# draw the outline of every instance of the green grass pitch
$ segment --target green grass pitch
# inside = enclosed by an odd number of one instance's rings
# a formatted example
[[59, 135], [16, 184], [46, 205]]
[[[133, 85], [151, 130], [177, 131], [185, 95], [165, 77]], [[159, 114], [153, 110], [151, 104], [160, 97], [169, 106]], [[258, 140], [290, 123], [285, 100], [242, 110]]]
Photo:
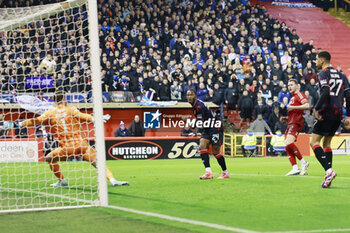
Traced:
[[[216, 224], [258, 232], [312, 231], [326, 229], [350, 229], [349, 215], [350, 211], [350, 158], [346, 156], [334, 156], [334, 168], [339, 174], [330, 189], [321, 189], [324, 172], [321, 166], [314, 157], [305, 157], [310, 163], [309, 176], [284, 177], [291, 168], [287, 157], [272, 158], [227, 158], [227, 165], [232, 178], [225, 180], [199, 180], [199, 176], [203, 173], [204, 167], [199, 159], [179, 160], [125, 161], [108, 161], [108, 165], [119, 180], [128, 180], [131, 186], [115, 187], [109, 186], [109, 204], [144, 211], [162, 214], [170, 216]], [[151, 217], [109, 208], [85, 208], [81, 209], [24, 213], [0, 215], [0, 233], [35, 232], [141, 232], [172, 232], [176, 233], [189, 232], [200, 232], [207, 233], [228, 231]], [[215, 159], [211, 159], [212, 168], [217, 177], [220, 171], [219, 167]], [[48, 175], [49, 169], [46, 164], [42, 164], [49, 179], [55, 180]], [[70, 172], [65, 176], [70, 180]]]

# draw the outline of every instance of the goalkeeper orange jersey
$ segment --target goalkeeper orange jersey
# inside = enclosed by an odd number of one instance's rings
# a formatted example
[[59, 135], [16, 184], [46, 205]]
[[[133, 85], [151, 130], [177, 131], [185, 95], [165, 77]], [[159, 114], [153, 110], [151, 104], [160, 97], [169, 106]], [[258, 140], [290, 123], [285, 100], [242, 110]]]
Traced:
[[71, 141], [78, 140], [86, 140], [86, 136], [81, 127], [81, 122], [91, 122], [93, 119], [90, 114], [85, 114], [79, 111], [76, 107], [72, 106], [67, 106], [60, 104], [55, 108], [47, 110], [45, 113], [38, 117], [33, 119], [28, 119], [22, 122], [22, 127], [33, 126], [39, 124], [44, 124], [51, 128], [49, 129], [53, 135], [56, 136], [60, 144], [60, 145], [65, 144]]

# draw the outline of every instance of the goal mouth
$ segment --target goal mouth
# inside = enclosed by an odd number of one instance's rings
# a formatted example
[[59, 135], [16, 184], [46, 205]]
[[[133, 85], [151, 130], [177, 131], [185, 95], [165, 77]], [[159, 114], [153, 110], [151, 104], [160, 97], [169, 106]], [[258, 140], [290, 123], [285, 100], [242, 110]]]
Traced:
[[[0, 213], [51, 209], [76, 208], [90, 206], [107, 205], [107, 195], [102, 98], [98, 41], [97, 7], [95, 1], [87, 0], [69, 0], [64, 2], [28, 7], [0, 9], [0, 85], [1, 91], [0, 102], [4, 105], [0, 114]], [[83, 96], [84, 101], [80, 101], [77, 96]]]

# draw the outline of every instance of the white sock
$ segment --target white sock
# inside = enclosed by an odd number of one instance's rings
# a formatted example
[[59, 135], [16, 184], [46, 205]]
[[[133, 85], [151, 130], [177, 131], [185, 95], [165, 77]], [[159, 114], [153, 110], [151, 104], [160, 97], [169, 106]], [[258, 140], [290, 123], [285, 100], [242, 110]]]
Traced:
[[326, 174], [329, 174], [332, 170], [332, 168], [329, 168], [326, 172]]
[[293, 169], [295, 170], [299, 170], [298, 166], [297, 165], [293, 165]]
[[223, 173], [225, 174], [229, 174], [227, 170], [224, 170]]
[[306, 164], [307, 163], [304, 159], [303, 157], [300, 161], [302, 165], [303, 164]]
[[114, 178], [112, 178], [108, 181], [111, 181], [109, 182], [113, 184], [113, 182], [117, 182], [118, 181]]
[[205, 170], [207, 173], [212, 173], [211, 167], [206, 167]]

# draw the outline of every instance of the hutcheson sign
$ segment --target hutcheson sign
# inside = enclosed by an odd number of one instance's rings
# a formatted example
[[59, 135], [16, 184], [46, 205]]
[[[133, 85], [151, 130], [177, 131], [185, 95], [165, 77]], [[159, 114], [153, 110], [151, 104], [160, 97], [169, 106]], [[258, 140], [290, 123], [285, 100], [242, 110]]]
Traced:
[[106, 144], [107, 160], [142, 160], [165, 159], [188, 158], [196, 158], [200, 157], [198, 149], [199, 142], [199, 138], [178, 138], [174, 139], [170, 138], [158, 139], [151, 139], [141, 138], [137, 140], [136, 140], [126, 138], [118, 140], [106, 140]]

